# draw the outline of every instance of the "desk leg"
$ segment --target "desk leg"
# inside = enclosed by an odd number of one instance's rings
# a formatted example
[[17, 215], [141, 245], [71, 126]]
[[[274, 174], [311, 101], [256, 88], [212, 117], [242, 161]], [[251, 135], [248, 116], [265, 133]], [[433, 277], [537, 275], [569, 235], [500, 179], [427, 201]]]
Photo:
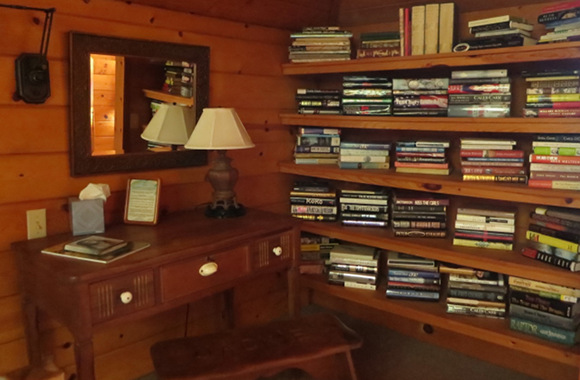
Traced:
[[300, 314], [301, 304], [300, 296], [299, 279], [299, 272], [298, 268], [293, 266], [289, 269], [287, 273], [288, 279], [288, 301], [289, 315], [292, 317], [296, 317]]
[[92, 338], [87, 340], [81, 341], [75, 339], [75, 357], [78, 379], [81, 380], [95, 380], [94, 365], [94, 352]]
[[27, 340], [27, 348], [30, 364], [32, 368], [41, 368], [42, 364], [38, 323], [38, 310], [34, 303], [25, 295], [23, 298], [23, 308], [25, 315], [25, 329]]

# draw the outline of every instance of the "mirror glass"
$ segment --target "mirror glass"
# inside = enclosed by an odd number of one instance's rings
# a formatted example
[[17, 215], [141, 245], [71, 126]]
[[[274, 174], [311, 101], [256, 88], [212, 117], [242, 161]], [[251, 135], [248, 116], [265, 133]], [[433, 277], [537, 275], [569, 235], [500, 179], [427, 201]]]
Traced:
[[180, 146], [154, 144], [143, 139], [141, 135], [159, 105], [165, 103], [191, 107], [196, 121], [208, 105], [209, 91], [209, 47], [90, 35], [73, 32], [70, 39], [71, 73], [71, 172], [72, 176], [112, 172], [150, 170], [203, 165], [207, 164], [207, 153], [203, 151], [187, 150]]

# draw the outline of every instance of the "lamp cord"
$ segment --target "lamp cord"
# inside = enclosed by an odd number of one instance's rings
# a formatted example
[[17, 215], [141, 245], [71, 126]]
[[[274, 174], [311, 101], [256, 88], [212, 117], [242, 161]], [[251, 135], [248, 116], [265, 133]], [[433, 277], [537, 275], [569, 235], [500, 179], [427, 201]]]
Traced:
[[15, 9], [24, 10], [29, 10], [40, 11], [45, 12], [45, 20], [43, 30], [41, 45], [40, 50], [40, 54], [46, 57], [49, 42], [52, 23], [53, 15], [56, 10], [55, 8], [40, 8], [32, 7], [17, 5], [4, 4], [0, 4], [0, 7]]

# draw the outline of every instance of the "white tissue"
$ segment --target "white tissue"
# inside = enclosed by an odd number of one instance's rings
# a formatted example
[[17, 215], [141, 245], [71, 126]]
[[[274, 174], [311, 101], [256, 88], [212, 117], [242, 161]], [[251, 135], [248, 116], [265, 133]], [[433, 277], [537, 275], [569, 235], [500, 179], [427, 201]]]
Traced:
[[104, 202], [110, 195], [110, 189], [108, 184], [97, 184], [89, 183], [79, 194], [79, 199], [81, 200], [102, 199]]

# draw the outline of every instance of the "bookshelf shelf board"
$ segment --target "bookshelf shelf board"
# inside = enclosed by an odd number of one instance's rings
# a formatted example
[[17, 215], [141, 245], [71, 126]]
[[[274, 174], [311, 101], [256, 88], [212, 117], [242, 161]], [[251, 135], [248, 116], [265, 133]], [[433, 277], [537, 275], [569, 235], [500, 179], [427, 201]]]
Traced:
[[545, 133], [549, 131], [553, 133], [578, 133], [578, 127], [580, 119], [576, 118], [466, 118], [440, 117], [407, 117], [385, 116], [354, 116], [332, 115], [309, 115], [285, 113], [280, 115], [281, 122], [285, 125], [348, 128], [366, 130], [407, 130], [449, 132], [468, 132], [473, 133], [477, 132], [496, 133]]
[[342, 226], [339, 222], [316, 222], [304, 221], [302, 227], [304, 231], [364, 245], [416, 255], [420, 252], [420, 256], [462, 266], [497, 272], [577, 288], [580, 277], [578, 273], [555, 267], [527, 258], [520, 254], [521, 248], [525, 245], [525, 241], [514, 244], [514, 249], [510, 251], [456, 246], [452, 245], [452, 237], [442, 238], [414, 238], [394, 237], [390, 228]]
[[580, 55], [580, 42], [561, 42], [563, 43], [546, 44], [506, 48], [487, 49], [454, 53], [431, 54], [427, 55], [396, 57], [355, 59], [347, 61], [339, 61], [304, 63], [287, 63], [282, 65], [283, 75], [329, 74], [334, 73], [344, 73], [424, 69], [500, 65], [511, 65], [519, 63], [530, 63], [556, 61], [575, 59]]
[[194, 105], [194, 97], [189, 98], [158, 91], [144, 89], [143, 91], [146, 97], [157, 100], [167, 103], [173, 103], [182, 105], [191, 106], [190, 107]]
[[580, 208], [580, 192], [571, 190], [559, 190], [531, 188], [524, 184], [499, 183], [493, 182], [462, 181], [459, 174], [446, 176], [396, 173], [393, 169], [385, 170], [341, 169], [334, 165], [306, 165], [290, 163], [280, 163], [280, 169], [282, 173], [350, 182], [403, 189], [462, 196], [508, 201], [521, 203], [536, 204], [574, 208]]
[[450, 315], [445, 312], [444, 301], [436, 302], [431, 302], [407, 300], [395, 300], [386, 298], [384, 285], [375, 291], [354, 289], [328, 284], [323, 276], [311, 275], [301, 275], [300, 280], [301, 287], [346, 301], [350, 304], [362, 305], [410, 319], [469, 336], [494, 344], [517, 350], [567, 365], [576, 366], [580, 357], [580, 345], [569, 347], [532, 337], [509, 329], [508, 319], [480, 318]]

